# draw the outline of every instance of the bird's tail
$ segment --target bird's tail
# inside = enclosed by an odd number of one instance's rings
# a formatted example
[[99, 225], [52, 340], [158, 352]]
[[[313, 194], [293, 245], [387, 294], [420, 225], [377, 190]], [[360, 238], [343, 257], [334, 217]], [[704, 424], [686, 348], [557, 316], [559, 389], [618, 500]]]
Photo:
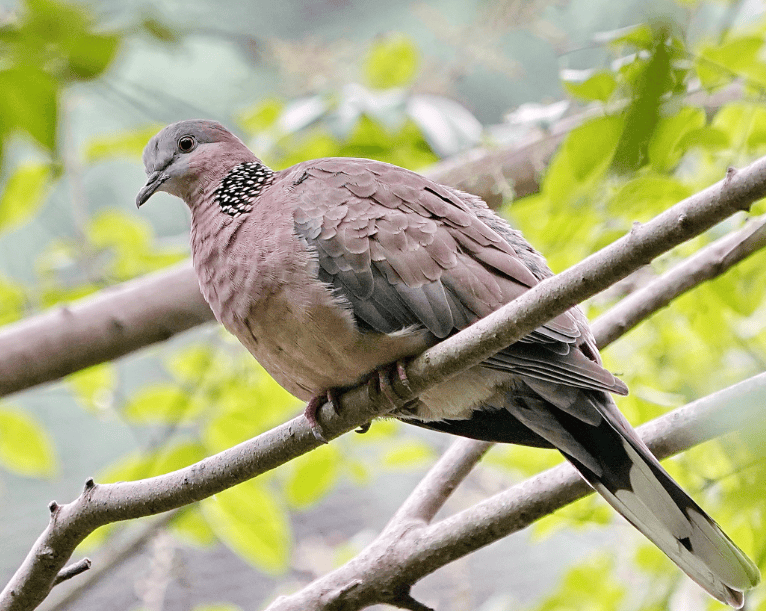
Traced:
[[[664, 469], [620, 413], [607, 393], [583, 391], [580, 395], [592, 412], [594, 403], [599, 403], [597, 410], [603, 417], [589, 423], [555, 408], [545, 401], [549, 416], [553, 416], [564, 429], [550, 439], [574, 465], [589, 484], [606, 499], [609, 504], [658, 547], [691, 578], [718, 600], [737, 608], [743, 607], [744, 599], [743, 592], [755, 586], [761, 580], [757, 567], [729, 538], [714, 521], [689, 497]], [[540, 422], [536, 422], [532, 428], [541, 433]], [[541, 406], [530, 406], [538, 415]], [[544, 428], [551, 431], [550, 420]]]

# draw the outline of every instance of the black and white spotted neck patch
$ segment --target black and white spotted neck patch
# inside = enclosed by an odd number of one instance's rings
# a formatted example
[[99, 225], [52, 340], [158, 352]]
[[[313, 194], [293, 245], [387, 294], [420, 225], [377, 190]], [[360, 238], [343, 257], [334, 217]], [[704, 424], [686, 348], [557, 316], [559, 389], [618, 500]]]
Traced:
[[274, 173], [271, 169], [259, 162], [245, 162], [234, 167], [221, 181], [214, 193], [215, 200], [220, 206], [222, 211], [231, 216], [237, 216], [251, 211], [253, 206], [253, 200], [261, 193], [262, 189], [272, 181]]

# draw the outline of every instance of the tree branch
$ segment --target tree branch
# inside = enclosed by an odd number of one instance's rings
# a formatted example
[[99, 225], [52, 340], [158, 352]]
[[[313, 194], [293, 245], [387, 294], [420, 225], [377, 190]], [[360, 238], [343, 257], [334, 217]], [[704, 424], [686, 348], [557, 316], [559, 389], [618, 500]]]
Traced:
[[191, 263], [186, 263], [103, 290], [91, 297], [80, 300], [70, 306], [58, 307], [0, 329], [0, 396], [58, 379], [88, 366], [111, 360], [153, 343], [166, 340], [176, 334], [213, 319], [213, 315], [200, 293]]
[[620, 303], [594, 321], [591, 325], [599, 347], [605, 346], [631, 329], [649, 314], [666, 306], [679, 295], [704, 282], [721, 275], [726, 271], [755, 252], [766, 246], [766, 214], [748, 221], [744, 227], [721, 238], [702, 249], [649, 284], [625, 297]]

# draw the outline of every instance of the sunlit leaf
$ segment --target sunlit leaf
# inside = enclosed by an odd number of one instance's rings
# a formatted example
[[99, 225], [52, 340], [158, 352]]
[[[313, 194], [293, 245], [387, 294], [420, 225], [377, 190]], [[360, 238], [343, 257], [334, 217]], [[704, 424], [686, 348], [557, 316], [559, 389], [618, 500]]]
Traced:
[[98, 410], [110, 406], [112, 399], [112, 395], [117, 379], [116, 369], [112, 363], [104, 363], [83, 369], [66, 377], [66, 381], [72, 388], [81, 404], [92, 410]]
[[292, 461], [290, 467], [290, 474], [285, 485], [285, 491], [286, 497], [290, 504], [297, 508], [304, 508], [316, 502], [328, 493], [332, 488], [337, 480], [342, 457], [336, 447], [331, 445], [325, 445]]
[[137, 423], [174, 423], [188, 420], [194, 416], [199, 406], [192, 401], [187, 393], [176, 385], [163, 383], [150, 386], [142, 389], [135, 394], [125, 406], [122, 413], [127, 420]]
[[147, 142], [152, 137], [161, 129], [162, 125], [152, 125], [135, 130], [128, 130], [115, 133], [103, 134], [90, 140], [85, 148], [85, 154], [86, 160], [93, 162], [115, 157], [126, 157], [140, 159]]
[[0, 197], [0, 232], [17, 227], [34, 217], [42, 205], [50, 179], [50, 166], [42, 164], [26, 164], [17, 167], [6, 182], [5, 188]]
[[4, 127], [9, 130], [20, 129], [32, 136], [36, 141], [49, 150], [53, 150], [55, 146], [58, 114], [58, 85], [51, 76], [40, 70], [27, 66], [23, 68], [12, 68], [0, 71], [0, 114], [3, 118]]
[[251, 133], [257, 133], [273, 126], [280, 116], [284, 108], [284, 103], [280, 100], [276, 98], [269, 98], [260, 101], [255, 107], [249, 110], [242, 112], [239, 117], [239, 122], [245, 130]]
[[269, 574], [276, 575], [283, 573], [288, 567], [291, 548], [291, 530], [284, 510], [278, 503], [273, 494], [257, 480], [250, 480], [202, 501], [201, 506], [206, 519], [213, 530], [226, 545], [243, 558], [259, 569]]
[[703, 86], [710, 88], [726, 84], [738, 76], [746, 76], [760, 83], [766, 82], [766, 65], [760, 57], [760, 51], [765, 43], [761, 35], [745, 35], [729, 37], [723, 44], [709, 44], [701, 48], [695, 56], [696, 62], [696, 72]]
[[683, 139], [690, 131], [704, 127], [706, 120], [704, 109], [686, 106], [682, 108], [674, 115], [661, 118], [656, 127], [648, 144], [648, 150], [649, 160], [653, 168], [660, 171], [669, 171], [679, 162], [686, 149], [682, 146], [688, 142]]
[[9, 470], [22, 475], [36, 477], [44, 477], [53, 475], [56, 469], [56, 459], [52, 442], [43, 427], [30, 414], [23, 410], [5, 405], [0, 408], [0, 463]]
[[383, 457], [382, 462], [386, 467], [402, 469], [417, 468], [429, 463], [434, 459], [435, 455], [433, 447], [423, 442], [416, 440], [412, 440], [400, 443], [388, 450]]
[[25, 292], [22, 286], [6, 278], [0, 277], [0, 326], [18, 320], [24, 312], [24, 308], [26, 301]]
[[408, 38], [402, 35], [393, 35], [374, 43], [369, 51], [364, 64], [366, 80], [371, 87], [384, 89], [406, 85], [414, 78], [419, 66], [419, 51], [413, 42]]
[[192, 506], [184, 509], [172, 522], [171, 529], [174, 534], [184, 541], [199, 546], [210, 546], [218, 540], [200, 510], [198, 506]]
[[573, 96], [582, 100], [589, 101], [595, 100], [605, 102], [609, 99], [617, 86], [617, 82], [613, 73], [604, 71], [599, 71], [583, 80], [563, 79], [562, 83], [565, 89]]
[[591, 120], [572, 130], [562, 144], [552, 160], [545, 175], [542, 188], [547, 198], [559, 205], [565, 205], [575, 203], [587, 193], [598, 179], [602, 177], [609, 167], [622, 131], [623, 122], [620, 116], [608, 116]]

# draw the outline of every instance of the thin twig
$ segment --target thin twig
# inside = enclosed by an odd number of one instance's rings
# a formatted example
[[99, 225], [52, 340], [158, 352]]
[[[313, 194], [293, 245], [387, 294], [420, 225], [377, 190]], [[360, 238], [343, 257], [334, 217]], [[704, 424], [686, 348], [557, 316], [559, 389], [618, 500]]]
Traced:
[[729, 234], [708, 245], [646, 286], [633, 292], [614, 307], [593, 322], [591, 326], [600, 348], [605, 346], [631, 329], [648, 315], [664, 307], [681, 294], [706, 281], [719, 276], [744, 259], [766, 246], [766, 214], [750, 220], [741, 230]]
[[76, 576], [86, 571], [91, 568], [91, 560], [88, 558], [84, 558], [66, 567], [59, 572], [54, 580], [53, 586], [55, 586]]

